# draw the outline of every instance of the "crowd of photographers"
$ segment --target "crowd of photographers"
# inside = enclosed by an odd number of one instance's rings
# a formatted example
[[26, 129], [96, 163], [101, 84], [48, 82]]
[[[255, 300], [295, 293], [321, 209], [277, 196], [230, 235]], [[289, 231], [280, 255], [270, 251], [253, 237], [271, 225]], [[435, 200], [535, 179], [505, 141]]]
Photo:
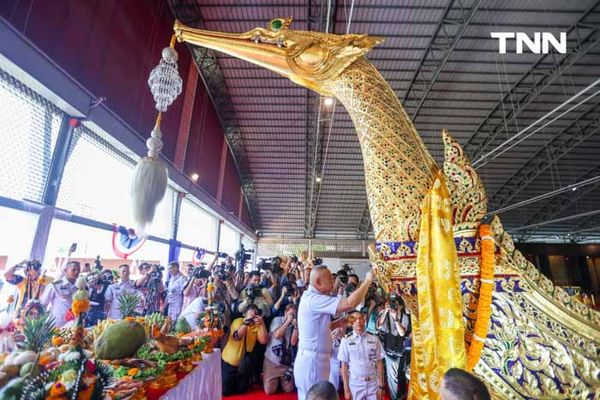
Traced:
[[[137, 315], [148, 315], [159, 312], [170, 317], [173, 322], [184, 317], [193, 328], [197, 328], [208, 301], [207, 286], [211, 281], [213, 304], [223, 315], [222, 363], [223, 395], [245, 393], [252, 386], [260, 385], [267, 394], [294, 391], [294, 361], [298, 347], [297, 310], [303, 293], [308, 287], [311, 268], [322, 264], [322, 260], [293, 257], [277, 257], [259, 262], [252, 271], [246, 263], [243, 251], [234, 258], [223, 254], [216, 255], [209, 263], [200, 266], [188, 265], [181, 269], [176, 261], [165, 268], [145, 263], [136, 266], [137, 278], [133, 279], [130, 265], [124, 264], [115, 271], [102, 268], [100, 260], [93, 266], [75, 261], [67, 262], [61, 269], [61, 275], [52, 280], [41, 274], [41, 264], [35, 261], [25, 261], [7, 270], [3, 286], [12, 287], [16, 297], [7, 310], [15, 313], [17, 318], [24, 318], [28, 312], [42, 308], [53, 315], [58, 326], [65, 326], [72, 322], [69, 312], [72, 297], [76, 290], [75, 283], [80, 274], [85, 274], [88, 283], [91, 305], [86, 324], [92, 326], [104, 319], [122, 319], [120, 303], [123, 294], [133, 294], [139, 298], [136, 310]], [[376, 283], [372, 283], [365, 299], [357, 309], [363, 315], [358, 321], [368, 333], [378, 336], [383, 349], [385, 361], [385, 377], [378, 377], [386, 382], [390, 399], [405, 398], [410, 356], [410, 316], [400, 297], [386, 295]], [[349, 399], [348, 389], [342, 379], [344, 363], [337, 356], [342, 338], [356, 331], [357, 319], [355, 311], [335, 317], [348, 319], [331, 331], [334, 344], [329, 380]], [[331, 296], [347, 297], [361, 285], [360, 278], [346, 265], [334, 274], [334, 285]]]

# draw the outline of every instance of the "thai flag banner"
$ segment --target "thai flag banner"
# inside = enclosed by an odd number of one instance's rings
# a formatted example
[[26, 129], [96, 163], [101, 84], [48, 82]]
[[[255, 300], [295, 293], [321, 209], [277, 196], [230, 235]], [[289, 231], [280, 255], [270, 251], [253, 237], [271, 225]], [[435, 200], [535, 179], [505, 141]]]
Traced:
[[127, 260], [129, 256], [130, 256], [141, 248], [145, 242], [146, 238], [141, 238], [136, 235], [133, 229], [114, 224], [113, 227], [113, 233], [112, 244], [115, 255], [120, 258]]
[[193, 254], [192, 264], [195, 266], [200, 265], [201, 262], [203, 257], [206, 253], [206, 250], [200, 248], [196, 248], [196, 249]]

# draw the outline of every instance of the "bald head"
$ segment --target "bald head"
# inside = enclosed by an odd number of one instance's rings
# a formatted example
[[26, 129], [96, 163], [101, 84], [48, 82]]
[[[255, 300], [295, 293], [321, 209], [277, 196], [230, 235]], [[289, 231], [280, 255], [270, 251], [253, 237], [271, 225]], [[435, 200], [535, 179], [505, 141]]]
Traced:
[[482, 381], [465, 370], [454, 368], [450, 369], [444, 374], [440, 388], [440, 398], [443, 400], [461, 400], [465, 399], [472, 400], [490, 400], [490, 395], [488, 389]]
[[310, 275], [310, 285], [316, 289], [323, 294], [330, 294], [333, 289], [333, 280], [332, 275], [327, 266], [321, 265], [313, 268]]
[[332, 383], [328, 381], [320, 381], [312, 386], [309, 390], [307, 394], [307, 400], [338, 400], [338, 395], [336, 390]]

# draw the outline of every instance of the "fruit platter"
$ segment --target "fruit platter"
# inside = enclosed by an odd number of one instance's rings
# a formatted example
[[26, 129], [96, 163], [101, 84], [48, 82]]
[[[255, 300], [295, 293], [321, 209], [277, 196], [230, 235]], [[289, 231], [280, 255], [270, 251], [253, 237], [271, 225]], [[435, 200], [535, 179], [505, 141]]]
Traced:
[[195, 368], [201, 368], [202, 352], [212, 351], [215, 340], [222, 332], [215, 320], [218, 316], [211, 314], [210, 318], [200, 317], [214, 325], [209, 327], [204, 324], [199, 329], [192, 331], [186, 320], [182, 319], [174, 322], [158, 313], [147, 316], [135, 316], [135, 301], [121, 300], [123, 320], [103, 320], [91, 328], [84, 328], [85, 316], [90, 307], [84, 278], [77, 281], [78, 290], [75, 294], [70, 312], [75, 318], [70, 327], [57, 329], [51, 316], [42, 312], [24, 318], [18, 322], [0, 320], [0, 400], [52, 400], [157, 399], [174, 386]]

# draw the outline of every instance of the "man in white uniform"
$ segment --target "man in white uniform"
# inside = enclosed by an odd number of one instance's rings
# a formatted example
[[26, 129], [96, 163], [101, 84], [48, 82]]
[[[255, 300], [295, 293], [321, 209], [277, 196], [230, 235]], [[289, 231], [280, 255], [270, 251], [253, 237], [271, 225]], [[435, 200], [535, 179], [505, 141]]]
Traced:
[[165, 306], [169, 308], [167, 314], [174, 323], [176, 322], [182, 310], [183, 300], [183, 293], [187, 280], [185, 276], [179, 271], [179, 263], [175, 262], [172, 262], [169, 267], [169, 276], [167, 281], [166, 290], [167, 293], [165, 301]]
[[119, 271], [121, 280], [120, 282], [111, 284], [108, 288], [105, 295], [105, 309], [108, 319], [118, 320], [123, 318], [120, 308], [119, 296], [126, 293], [139, 295], [135, 286], [135, 282], [130, 279], [130, 268], [128, 264], [124, 264], [119, 267]]
[[75, 283], [80, 273], [80, 263], [77, 261], [71, 261], [66, 265], [65, 274], [62, 278], [55, 282], [46, 286], [43, 293], [40, 298], [40, 302], [47, 308], [54, 318], [56, 327], [62, 327], [67, 323], [66, 318], [66, 313], [70, 310], [72, 303], [72, 296], [77, 290]]
[[351, 314], [354, 318], [353, 327], [353, 332], [345, 336], [341, 341], [338, 357], [342, 364], [341, 370], [344, 387], [345, 400], [383, 400], [384, 386], [385, 377], [384, 373], [383, 360], [384, 356], [381, 343], [378, 336], [365, 331], [365, 315], [358, 311], [356, 311]]
[[[301, 298], [298, 313], [298, 325], [299, 339], [298, 352], [294, 367], [294, 377], [298, 392], [298, 400], [305, 400], [308, 391], [314, 383], [329, 379], [330, 361], [332, 350], [332, 343], [331, 330], [337, 327], [331, 324], [332, 317], [351, 310], [363, 301], [372, 280], [372, 272], [368, 272], [362, 285], [347, 298], [343, 299], [339, 296], [335, 297], [331, 296], [334, 286], [333, 276], [326, 266], [318, 266], [313, 268], [310, 277], [310, 286]], [[340, 323], [345, 324], [344, 319]]]

